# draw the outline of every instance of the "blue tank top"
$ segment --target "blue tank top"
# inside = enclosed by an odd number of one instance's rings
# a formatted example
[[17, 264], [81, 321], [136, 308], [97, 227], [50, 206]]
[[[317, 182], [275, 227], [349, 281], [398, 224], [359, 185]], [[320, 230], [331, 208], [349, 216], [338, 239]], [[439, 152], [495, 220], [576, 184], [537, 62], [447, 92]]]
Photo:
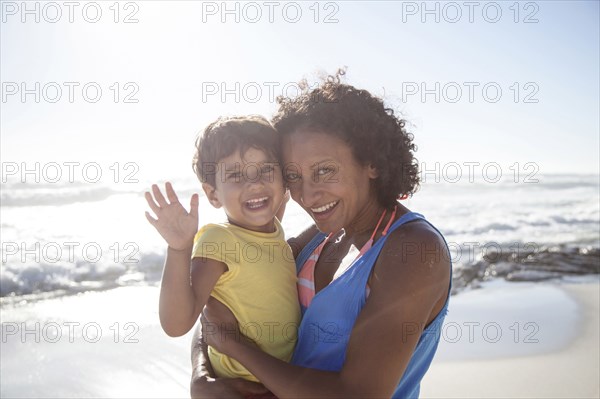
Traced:
[[[357, 260], [340, 276], [316, 294], [311, 304], [304, 312], [298, 333], [298, 340], [292, 361], [295, 365], [327, 371], [340, 371], [344, 363], [350, 335], [357, 318], [366, 301], [366, 286], [373, 267], [389, 234], [374, 242], [373, 247]], [[419, 398], [420, 382], [430, 365], [438, 346], [442, 326], [448, 307], [450, 288], [444, 306], [435, 318], [423, 331], [407, 367], [391, 398]], [[326, 235], [319, 232], [301, 252], [296, 260], [297, 272]], [[417, 220], [422, 220], [428, 223], [443, 237], [439, 231], [420, 214], [409, 212], [398, 219], [390, 228], [390, 233], [402, 225]]]

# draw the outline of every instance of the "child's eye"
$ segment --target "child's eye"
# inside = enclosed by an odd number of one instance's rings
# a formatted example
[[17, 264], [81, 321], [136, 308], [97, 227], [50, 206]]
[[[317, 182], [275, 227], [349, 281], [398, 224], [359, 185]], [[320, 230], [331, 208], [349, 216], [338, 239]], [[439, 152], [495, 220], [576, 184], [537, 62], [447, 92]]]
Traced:
[[274, 167], [273, 165], [265, 165], [261, 168], [261, 172], [264, 173], [269, 173], [273, 172], [275, 168]]
[[239, 172], [234, 172], [236, 173], [231, 173], [226, 175], [226, 179], [229, 181], [239, 181], [241, 178], [241, 173]]

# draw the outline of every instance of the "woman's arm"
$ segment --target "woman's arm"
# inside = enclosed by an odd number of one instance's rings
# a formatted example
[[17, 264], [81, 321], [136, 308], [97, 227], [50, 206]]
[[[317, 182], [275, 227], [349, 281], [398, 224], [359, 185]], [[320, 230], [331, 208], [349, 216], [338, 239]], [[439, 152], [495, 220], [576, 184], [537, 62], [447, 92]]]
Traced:
[[[240, 362], [278, 397], [390, 397], [403, 374], [424, 328], [442, 308], [448, 291], [450, 269], [447, 256], [426, 256], [425, 249], [437, 248], [437, 253], [445, 249], [445, 245], [439, 235], [423, 224], [415, 223], [391, 234], [376, 264], [370, 283], [371, 293], [352, 330], [343, 369], [339, 372], [328, 372], [294, 366], [274, 358], [251, 346], [245, 344], [243, 340], [235, 341], [230, 336], [214, 334], [206, 337], [208, 343]], [[404, 251], [409, 245], [423, 250]], [[207, 319], [213, 320], [209, 312]]]
[[268, 391], [262, 384], [256, 383], [239, 378], [217, 378], [208, 357], [208, 347], [203, 337], [203, 329], [201, 324], [198, 324], [192, 343], [191, 351], [192, 371], [192, 378], [190, 386], [190, 395], [192, 399], [199, 398], [243, 398], [250, 394], [258, 395], [267, 393]]

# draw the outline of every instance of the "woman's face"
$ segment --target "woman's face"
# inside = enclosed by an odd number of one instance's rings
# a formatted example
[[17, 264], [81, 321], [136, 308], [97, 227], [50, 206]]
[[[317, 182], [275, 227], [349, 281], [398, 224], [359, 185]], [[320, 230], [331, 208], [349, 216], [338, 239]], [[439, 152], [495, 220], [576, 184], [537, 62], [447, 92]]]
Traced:
[[375, 197], [371, 190], [370, 180], [377, 177], [375, 169], [369, 166], [361, 166], [355, 159], [349, 146], [340, 139], [332, 135], [309, 129], [299, 129], [283, 138], [283, 148], [282, 153], [285, 164], [283, 172], [289, 186], [292, 198], [302, 206], [312, 217], [321, 231], [326, 233], [338, 231], [343, 228], [352, 224], [355, 219], [367, 206], [375, 201]]

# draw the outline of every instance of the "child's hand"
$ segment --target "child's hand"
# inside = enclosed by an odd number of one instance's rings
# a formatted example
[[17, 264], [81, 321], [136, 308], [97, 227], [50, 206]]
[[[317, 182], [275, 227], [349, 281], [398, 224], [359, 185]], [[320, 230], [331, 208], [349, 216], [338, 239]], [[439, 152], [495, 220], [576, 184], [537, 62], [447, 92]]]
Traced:
[[168, 204], [157, 185], [152, 186], [153, 197], [151, 193], [146, 192], [145, 197], [150, 207], [157, 217], [156, 219], [152, 217], [148, 211], [145, 212], [146, 217], [150, 223], [154, 226], [172, 249], [179, 250], [190, 248], [193, 244], [193, 239], [198, 230], [198, 208], [199, 200], [197, 194], [193, 194], [190, 203], [190, 212], [188, 213], [179, 201], [171, 185], [168, 181], [165, 186], [167, 197], [169, 201]]

